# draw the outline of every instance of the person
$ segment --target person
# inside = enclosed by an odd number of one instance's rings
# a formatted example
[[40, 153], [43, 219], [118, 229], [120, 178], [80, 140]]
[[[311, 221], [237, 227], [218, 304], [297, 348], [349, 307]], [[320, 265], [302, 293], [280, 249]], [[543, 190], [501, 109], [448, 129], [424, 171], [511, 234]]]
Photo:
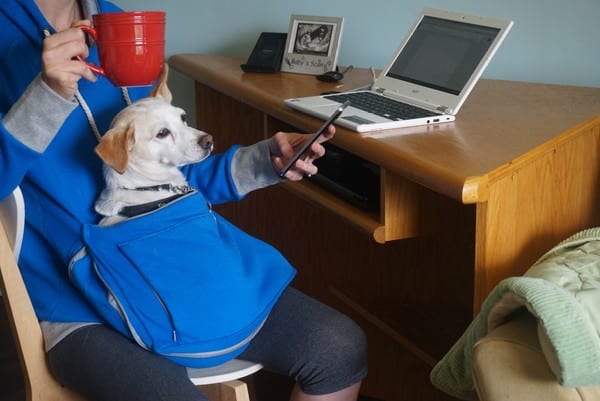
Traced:
[[[104, 78], [96, 76], [75, 55], [97, 63], [98, 55], [94, 44], [89, 47], [83, 33], [73, 24], [83, 19], [86, 24], [94, 13], [120, 11], [116, 5], [103, 0], [5, 0], [0, 3], [0, 24], [2, 30], [0, 76], [0, 200], [18, 186], [22, 188], [26, 205], [26, 228], [19, 264], [43, 331], [50, 369], [58, 381], [90, 400], [199, 400], [206, 401], [205, 396], [189, 381], [184, 367], [143, 348], [105, 323], [69, 280], [67, 264], [75, 246], [80, 243], [82, 225], [99, 221], [92, 205], [104, 185], [101, 162], [92, 150], [98, 143], [93, 131], [106, 132], [113, 116], [131, 100], [146, 96], [151, 88], [116, 88]], [[357, 399], [361, 381], [367, 373], [365, 334], [351, 319], [290, 286], [285, 289], [260, 330], [239, 357], [261, 363], [269, 369], [292, 377], [296, 383], [289, 398], [294, 401], [351, 401]], [[228, 198], [239, 199], [249, 192], [281, 181], [276, 173], [307, 139], [307, 135], [279, 132], [270, 138], [250, 146], [233, 148], [190, 167], [190, 171], [227, 166], [231, 190]], [[298, 162], [285, 178], [299, 181], [305, 175], [318, 172], [312, 161], [324, 154], [322, 143], [314, 143], [306, 159]], [[192, 184], [200, 190], [209, 183], [197, 178]], [[322, 140], [331, 139], [335, 131], [332, 126]], [[90, 110], [90, 120], [84, 107]]]

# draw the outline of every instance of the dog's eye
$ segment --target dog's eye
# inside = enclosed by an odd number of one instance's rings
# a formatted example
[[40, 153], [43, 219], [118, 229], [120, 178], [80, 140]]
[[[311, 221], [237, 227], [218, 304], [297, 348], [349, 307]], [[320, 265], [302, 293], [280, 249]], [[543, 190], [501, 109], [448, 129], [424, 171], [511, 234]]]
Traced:
[[157, 133], [156, 137], [160, 139], [164, 138], [171, 134], [171, 131], [167, 128], [163, 128]]
[[181, 115], [181, 119], [183, 123], [187, 123], [187, 117], [185, 113], [184, 113], [182, 114]]

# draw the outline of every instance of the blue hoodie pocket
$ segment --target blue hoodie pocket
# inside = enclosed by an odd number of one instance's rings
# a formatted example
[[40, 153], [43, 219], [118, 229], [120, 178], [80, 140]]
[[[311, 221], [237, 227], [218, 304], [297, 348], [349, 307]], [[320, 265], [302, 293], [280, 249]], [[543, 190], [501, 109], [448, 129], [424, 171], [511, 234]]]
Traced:
[[128, 334], [144, 347], [189, 366], [206, 366], [229, 359], [240, 353], [260, 328], [277, 299], [294, 275], [294, 271], [284, 258], [270, 246], [246, 234], [206, 208], [191, 201], [192, 196], [158, 211], [108, 227], [89, 225], [84, 227], [84, 243], [93, 263], [81, 264], [76, 268], [88, 269], [73, 275], [75, 284], [89, 294], [105, 292], [105, 297], [94, 296], [90, 301], [99, 312], [112, 311], [106, 319], [112, 323], [117, 309], [121, 321], [112, 324], [117, 327], [125, 322]]
[[242, 261], [234, 244], [222, 238], [212, 216], [205, 215], [186, 220], [157, 232], [117, 244], [118, 248], [135, 272], [129, 272], [120, 276], [119, 281], [131, 279], [127, 285], [136, 288], [136, 292], [124, 294], [131, 304], [144, 305], [137, 310], [141, 320], [163, 327], [170, 327], [169, 336], [160, 341], [168, 347], [171, 339], [179, 345], [201, 341], [212, 342], [226, 341], [239, 342], [252, 332], [256, 317], [260, 312], [260, 304], [251, 299], [245, 300], [245, 295], [251, 290]]

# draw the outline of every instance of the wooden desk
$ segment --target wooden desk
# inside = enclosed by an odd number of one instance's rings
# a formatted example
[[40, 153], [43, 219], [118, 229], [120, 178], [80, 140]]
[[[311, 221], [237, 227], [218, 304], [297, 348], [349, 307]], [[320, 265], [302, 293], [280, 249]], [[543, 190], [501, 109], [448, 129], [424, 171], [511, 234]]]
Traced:
[[[600, 224], [600, 89], [489, 80], [480, 80], [453, 123], [391, 131], [378, 138], [368, 138], [338, 127], [333, 143], [381, 167], [381, 206], [379, 212], [369, 213], [357, 209], [309, 183], [288, 183], [253, 193], [240, 203], [220, 206], [219, 211], [247, 231], [278, 247], [300, 271], [294, 285], [353, 316], [366, 330], [370, 343], [370, 373], [362, 388], [364, 393], [387, 401], [449, 399], [431, 387], [427, 376], [431, 367], [457, 339], [492, 288], [504, 277], [522, 274], [545, 251], [575, 231]], [[239, 67], [243, 59], [189, 54], [172, 56], [170, 65], [195, 80], [198, 127], [212, 133], [220, 150], [236, 143], [249, 144], [271, 135], [278, 130], [313, 131], [323, 122], [285, 107], [281, 100], [335, 89], [335, 84], [318, 82], [311, 76], [295, 74], [244, 74]], [[342, 91], [370, 82], [370, 73], [363, 68], [347, 73]]]

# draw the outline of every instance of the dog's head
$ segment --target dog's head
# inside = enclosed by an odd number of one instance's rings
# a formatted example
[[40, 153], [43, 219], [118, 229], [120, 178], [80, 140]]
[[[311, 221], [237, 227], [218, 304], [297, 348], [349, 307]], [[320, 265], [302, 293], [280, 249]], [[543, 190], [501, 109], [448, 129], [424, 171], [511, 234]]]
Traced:
[[184, 110], [171, 104], [172, 96], [167, 84], [168, 68], [166, 64], [157, 85], [149, 97], [138, 100], [121, 111], [114, 119], [109, 130], [102, 138], [95, 150], [104, 163], [122, 175], [130, 165], [136, 168], [154, 170], [163, 166], [173, 167], [198, 162], [208, 157], [213, 148], [213, 141], [211, 136], [204, 132], [195, 129], [186, 125], [186, 116]]

